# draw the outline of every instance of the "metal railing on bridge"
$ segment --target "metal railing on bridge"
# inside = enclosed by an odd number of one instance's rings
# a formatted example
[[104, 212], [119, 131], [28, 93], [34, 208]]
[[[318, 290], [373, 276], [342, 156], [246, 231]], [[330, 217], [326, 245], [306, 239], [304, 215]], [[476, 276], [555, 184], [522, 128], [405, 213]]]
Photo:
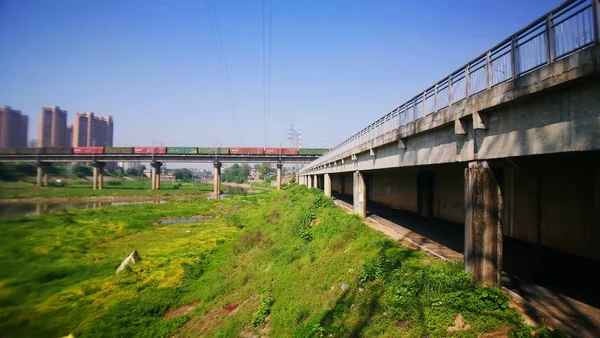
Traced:
[[599, 41], [599, 0], [569, 0], [538, 19], [417, 95], [340, 144], [327, 153], [310, 164], [303, 171], [325, 164], [347, 151], [387, 133], [468, 98], [473, 95], [490, 89], [499, 84], [512, 80], [594, 44]]

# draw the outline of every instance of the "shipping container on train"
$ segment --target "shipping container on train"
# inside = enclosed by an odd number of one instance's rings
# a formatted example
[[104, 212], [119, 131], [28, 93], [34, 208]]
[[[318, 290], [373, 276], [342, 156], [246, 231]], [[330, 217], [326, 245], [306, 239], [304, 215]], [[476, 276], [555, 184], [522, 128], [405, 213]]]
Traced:
[[105, 147], [105, 154], [133, 154], [134, 148], [132, 147]]
[[167, 147], [166, 153], [169, 154], [198, 154], [198, 148], [194, 147]]
[[[43, 149], [43, 153], [48, 154], [73, 154], [73, 148], [69, 147], [46, 147], [44, 148]], [[101, 149], [104, 147], [95, 147]]]
[[231, 147], [230, 150], [230, 154], [233, 155], [263, 155], [264, 153], [264, 149], [262, 148], [248, 147]]
[[325, 148], [300, 148], [297, 152], [301, 155], [323, 155], [329, 151], [329, 149]]
[[17, 149], [15, 148], [0, 148], [0, 154], [11, 155], [16, 155], [17, 153]]
[[[73, 147], [72, 150], [73, 150], [73, 154], [80, 155], [100, 154], [104, 154], [104, 147]], [[60, 149], [58, 148], [53, 148], [56, 149]]]
[[212, 154], [228, 154], [230, 153], [229, 148], [209, 147], [198, 147], [198, 153], [203, 155]]
[[15, 154], [22, 154], [26, 155], [33, 154], [39, 154], [43, 153], [44, 149], [45, 148], [16, 148], [15, 150]]
[[156, 147], [140, 146], [138, 147], [134, 147], [134, 153], [137, 154], [166, 154], [166, 147]]
[[264, 154], [268, 155], [298, 155], [298, 149], [296, 148], [265, 148]]

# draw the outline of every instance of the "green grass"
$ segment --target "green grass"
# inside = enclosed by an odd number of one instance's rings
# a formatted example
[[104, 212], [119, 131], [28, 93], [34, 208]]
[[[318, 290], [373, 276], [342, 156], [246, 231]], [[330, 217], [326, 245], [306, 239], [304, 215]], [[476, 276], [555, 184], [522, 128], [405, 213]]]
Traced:
[[[531, 331], [517, 314], [506, 306], [507, 298], [498, 289], [478, 287], [458, 264], [438, 261], [401, 246], [368, 227], [356, 216], [349, 215], [316, 190], [296, 186], [285, 191], [234, 197], [220, 201], [196, 199], [189, 201], [173, 200], [161, 205], [135, 205], [83, 210], [0, 222], [0, 331], [3, 337], [58, 337], [72, 333], [77, 337], [229, 337], [250, 332], [278, 337], [423, 336], [439, 337], [451, 335], [446, 331], [460, 312], [471, 328], [455, 335], [462, 337], [476, 337], [479, 333], [505, 328], [514, 336], [529, 337]], [[196, 215], [213, 216], [212, 220], [203, 223], [155, 225], [156, 220], [166, 217], [187, 217]], [[113, 270], [134, 248], [143, 260], [117, 276]], [[197, 305], [189, 312], [164, 319], [170, 309], [176, 309], [187, 304]]]
[[160, 190], [151, 190], [151, 184], [150, 180], [133, 181], [105, 180], [103, 190], [92, 190], [92, 183], [80, 180], [67, 180], [65, 187], [48, 186], [50, 187], [38, 187], [32, 182], [0, 182], [0, 199], [27, 198], [41, 197], [45, 198], [64, 197], [112, 196], [133, 196], [137, 195], [152, 196], [167, 196], [180, 195], [201, 194], [213, 191], [213, 185], [201, 183], [182, 183], [178, 189], [173, 186], [178, 183], [162, 181]]

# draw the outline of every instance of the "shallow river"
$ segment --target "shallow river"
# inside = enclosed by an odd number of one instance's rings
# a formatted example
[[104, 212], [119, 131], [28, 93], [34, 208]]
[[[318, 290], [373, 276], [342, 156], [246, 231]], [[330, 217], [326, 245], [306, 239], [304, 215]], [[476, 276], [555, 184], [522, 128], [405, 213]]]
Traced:
[[[68, 210], [85, 209], [132, 204], [142, 204], [149, 203], [160, 204], [167, 201], [160, 197], [151, 200], [137, 201], [133, 201], [124, 196], [122, 200], [87, 202], [80, 202], [74, 201], [58, 203], [46, 202], [14, 203], [0, 203], [0, 220], [4, 220], [27, 216], [31, 216], [54, 213], [61, 211]], [[226, 193], [220, 196], [225, 197], [236, 195], [245, 195], [252, 192], [240, 187], [229, 187]], [[212, 194], [211, 196], [207, 198], [212, 198]]]

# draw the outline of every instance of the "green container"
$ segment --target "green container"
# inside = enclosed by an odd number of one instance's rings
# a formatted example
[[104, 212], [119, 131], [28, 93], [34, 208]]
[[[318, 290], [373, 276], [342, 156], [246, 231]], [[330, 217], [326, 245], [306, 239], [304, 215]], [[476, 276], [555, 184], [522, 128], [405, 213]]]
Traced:
[[167, 154], [198, 154], [198, 148], [194, 147], [167, 147]]
[[105, 150], [105, 154], [133, 154], [134, 149], [132, 148], [134, 147], [105, 147], [104, 152]]
[[46, 147], [48, 148], [44, 148], [44, 153], [49, 154], [72, 154], [72, 148], [68, 147]]
[[299, 150], [299, 154], [302, 155], [322, 155], [328, 152], [330, 150], [326, 148], [300, 148]]
[[198, 147], [198, 153], [206, 155], [207, 154], [229, 154], [229, 148], [208, 147], [207, 147]]

